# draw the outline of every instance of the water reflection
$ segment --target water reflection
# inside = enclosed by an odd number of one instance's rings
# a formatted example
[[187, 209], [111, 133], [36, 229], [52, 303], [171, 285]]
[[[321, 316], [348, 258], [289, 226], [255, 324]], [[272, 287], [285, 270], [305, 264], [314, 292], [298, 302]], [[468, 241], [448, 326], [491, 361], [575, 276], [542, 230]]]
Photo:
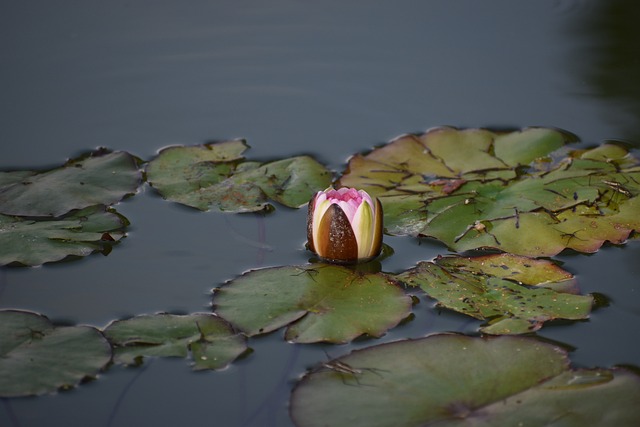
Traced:
[[[571, 68], [585, 77], [592, 89], [592, 93], [610, 102], [605, 112], [606, 118], [621, 130], [616, 136], [622, 136], [636, 147], [640, 147], [640, 128], [636, 125], [640, 120], [640, 47], [640, 2], [632, 2], [624, 0], [608, 0], [593, 3], [584, 17], [578, 20], [574, 36], [587, 43], [583, 49], [587, 54], [580, 52], [578, 57], [569, 57], [576, 62]], [[583, 58], [588, 58], [588, 63], [584, 62]]]

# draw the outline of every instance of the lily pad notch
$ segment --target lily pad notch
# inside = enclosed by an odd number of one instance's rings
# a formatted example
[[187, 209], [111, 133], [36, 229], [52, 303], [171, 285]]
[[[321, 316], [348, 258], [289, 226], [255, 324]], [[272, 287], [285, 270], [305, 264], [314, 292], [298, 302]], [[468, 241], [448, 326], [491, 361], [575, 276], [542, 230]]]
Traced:
[[297, 266], [274, 267], [251, 271], [214, 290], [213, 301], [214, 311], [249, 336], [262, 334], [286, 327], [285, 340], [300, 343], [328, 342], [333, 343], [346, 343], [362, 335], [378, 337], [410, 315], [412, 307], [411, 297], [404, 293], [392, 276], [381, 273], [362, 273], [343, 266], [327, 264], [314, 264]]

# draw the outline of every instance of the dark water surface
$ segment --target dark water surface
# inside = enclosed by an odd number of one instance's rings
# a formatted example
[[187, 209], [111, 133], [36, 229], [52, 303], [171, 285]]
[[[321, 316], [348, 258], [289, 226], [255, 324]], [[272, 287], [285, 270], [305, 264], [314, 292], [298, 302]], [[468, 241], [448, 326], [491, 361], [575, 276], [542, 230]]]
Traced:
[[[64, 1], [0, 2], [0, 169], [54, 166], [79, 153], [100, 146], [125, 150], [149, 160], [161, 147], [243, 137], [250, 143], [249, 158], [269, 159], [307, 152], [339, 171], [349, 155], [406, 133], [438, 126], [519, 128], [533, 125], [566, 128], [591, 145], [612, 138], [640, 146], [640, 54], [639, 11], [634, 2], [606, 1], [363, 1], [160, 1]], [[103, 326], [113, 319], [162, 311], [185, 313], [209, 310], [211, 289], [251, 268], [304, 263], [310, 254], [304, 250], [306, 212], [280, 208], [268, 217], [194, 212], [161, 200], [147, 188], [116, 208], [133, 222], [128, 236], [110, 255], [30, 269], [0, 269], [0, 307], [37, 310], [57, 322]], [[248, 341], [254, 352], [222, 372], [192, 373], [185, 360], [163, 359], [147, 360], [142, 368], [112, 367], [95, 381], [68, 392], [36, 398], [0, 400], [0, 426], [129, 426], [133, 425], [290, 426], [286, 406], [293, 381], [322, 360], [363, 346], [442, 331], [474, 332], [479, 324], [456, 314], [434, 312], [425, 300], [415, 308], [416, 319], [375, 340], [362, 340], [344, 346], [285, 344], [281, 332]], [[589, 321], [545, 326], [538, 335], [576, 348], [570, 355], [576, 366], [640, 365], [640, 241], [621, 247], [608, 247], [594, 255], [564, 254], [555, 258], [578, 277], [583, 293], [598, 292], [610, 298], [610, 305], [594, 312]], [[441, 244], [386, 237], [397, 253], [382, 264], [385, 271], [400, 271], [447, 251]]]

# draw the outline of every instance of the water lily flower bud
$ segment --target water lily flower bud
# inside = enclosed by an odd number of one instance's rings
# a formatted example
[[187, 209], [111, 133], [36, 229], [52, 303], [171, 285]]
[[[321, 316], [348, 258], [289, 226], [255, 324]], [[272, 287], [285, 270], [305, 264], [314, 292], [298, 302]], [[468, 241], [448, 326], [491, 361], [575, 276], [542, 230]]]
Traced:
[[336, 190], [331, 187], [315, 194], [309, 203], [309, 209], [307, 221], [307, 233], [309, 249], [325, 260], [340, 263], [350, 263], [366, 261], [378, 256], [382, 246], [383, 216], [382, 207], [379, 201], [368, 194], [364, 191], [346, 187]]

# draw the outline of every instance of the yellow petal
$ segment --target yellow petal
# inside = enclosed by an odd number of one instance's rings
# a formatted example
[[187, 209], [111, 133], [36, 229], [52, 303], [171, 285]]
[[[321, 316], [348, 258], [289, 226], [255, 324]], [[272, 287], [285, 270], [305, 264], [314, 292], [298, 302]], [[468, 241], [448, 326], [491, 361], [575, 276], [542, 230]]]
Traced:
[[319, 237], [319, 230], [322, 219], [331, 205], [331, 202], [321, 197], [319, 203], [316, 201], [313, 214], [312, 223], [312, 236], [314, 243], [317, 249], [317, 244]]
[[358, 258], [362, 259], [370, 257], [371, 246], [373, 235], [373, 224], [374, 220], [372, 208], [367, 201], [363, 201], [358, 208], [353, 218], [352, 225], [358, 247]]
[[373, 234], [370, 248], [369, 257], [373, 257], [378, 255], [381, 251], [382, 247], [383, 233], [383, 209], [380, 201], [376, 197], [375, 204], [376, 204], [373, 223]]

